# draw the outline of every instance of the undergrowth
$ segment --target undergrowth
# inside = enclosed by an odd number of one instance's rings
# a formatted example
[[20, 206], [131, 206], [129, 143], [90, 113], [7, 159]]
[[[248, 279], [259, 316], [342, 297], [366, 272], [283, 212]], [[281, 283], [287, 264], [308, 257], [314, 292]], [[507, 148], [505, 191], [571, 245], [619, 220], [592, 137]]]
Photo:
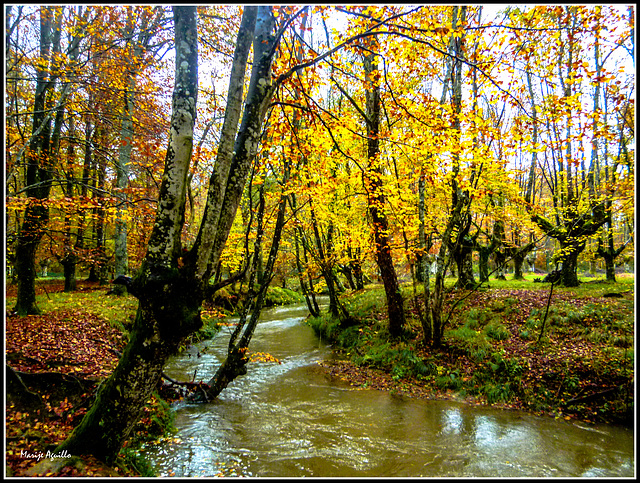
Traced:
[[[403, 287], [408, 317], [405, 335], [397, 339], [390, 338], [387, 328], [383, 289], [377, 285], [343, 296], [343, 304], [359, 324], [343, 328], [326, 313], [307, 321], [323, 339], [334, 343], [334, 347], [356, 366], [382, 370], [395, 382], [411, 383], [430, 388], [435, 392], [455, 392], [461, 397], [471, 396], [487, 403], [577, 417], [587, 421], [628, 421], [633, 410], [634, 324], [633, 283], [627, 279], [619, 284], [589, 282], [578, 288], [555, 288], [544, 331], [541, 336], [549, 286], [529, 281], [491, 281], [489, 289], [470, 297], [458, 306], [445, 330], [443, 347], [437, 350], [423, 344], [420, 326], [413, 303], [409, 303], [411, 288]], [[613, 292], [627, 293], [623, 297], [605, 298], [601, 296]]]

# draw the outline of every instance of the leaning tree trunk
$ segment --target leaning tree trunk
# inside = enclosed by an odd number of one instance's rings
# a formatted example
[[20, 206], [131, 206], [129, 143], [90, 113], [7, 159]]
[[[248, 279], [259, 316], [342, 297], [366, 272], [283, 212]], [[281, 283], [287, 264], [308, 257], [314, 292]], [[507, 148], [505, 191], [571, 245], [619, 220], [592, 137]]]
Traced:
[[135, 281], [135, 294], [140, 300], [130, 340], [114, 372], [101, 387], [94, 404], [67, 440], [60, 445], [57, 452], [65, 450], [73, 454], [91, 454], [111, 464], [139, 417], [146, 402], [159, 380], [167, 357], [175, 351], [183, 337], [201, 327], [200, 313], [201, 293], [178, 274], [177, 265], [180, 244], [181, 224], [186, 191], [185, 183], [191, 157], [193, 130], [196, 114], [197, 82], [197, 39], [195, 7], [174, 7], [176, 47], [176, 82], [173, 95], [173, 110], [169, 143], [156, 220], [142, 268]]
[[[281, 193], [276, 221], [267, 263], [262, 272], [258, 273], [257, 268], [258, 255], [261, 249], [264, 228], [263, 222], [265, 202], [263, 185], [260, 191], [260, 200], [254, 262], [248, 294], [248, 299], [237, 326], [230, 338], [227, 357], [217, 370], [215, 376], [208, 382], [204, 400], [214, 400], [233, 380], [247, 372], [246, 365], [248, 361], [247, 350], [257, 324], [269, 284], [273, 277], [275, 265], [283, 229], [285, 224], [285, 217], [287, 198], [285, 193]], [[283, 188], [287, 184], [289, 173], [288, 167], [285, 166]], [[257, 291], [255, 290], [253, 280], [257, 276]], [[247, 317], [251, 311], [248, 323]]]
[[[182, 251], [180, 242], [184, 221], [188, 175], [193, 142], [193, 128], [196, 116], [198, 54], [197, 49], [196, 8], [174, 6], [176, 58], [176, 75], [169, 142], [155, 223], [148, 244], [148, 248], [140, 270], [128, 288], [140, 301], [130, 340], [114, 372], [102, 386], [94, 404], [80, 424], [55, 452], [66, 450], [72, 454], [90, 453], [107, 462], [113, 462], [139, 416], [146, 401], [158, 383], [166, 360], [186, 336], [201, 327], [200, 308], [204, 295], [204, 284], [211, 276], [198, 277], [196, 267], [216, 267], [237, 210], [249, 167], [255, 156], [267, 107], [275, 89], [271, 81], [271, 64], [275, 50], [271, 33], [274, 23], [270, 7], [249, 7], [244, 9], [241, 33], [255, 25], [254, 60], [250, 84], [244, 110], [245, 114], [232, 153], [225, 153], [225, 162], [230, 163], [229, 175], [224, 193], [213, 193], [218, 202], [208, 200], [212, 205], [220, 203], [218, 227], [206, 227], [216, 238], [209, 248], [195, 249], [181, 260], [184, 266], [178, 266]], [[238, 109], [237, 102], [230, 102], [227, 109]], [[205, 261], [193, 258], [194, 253], [205, 256]]]

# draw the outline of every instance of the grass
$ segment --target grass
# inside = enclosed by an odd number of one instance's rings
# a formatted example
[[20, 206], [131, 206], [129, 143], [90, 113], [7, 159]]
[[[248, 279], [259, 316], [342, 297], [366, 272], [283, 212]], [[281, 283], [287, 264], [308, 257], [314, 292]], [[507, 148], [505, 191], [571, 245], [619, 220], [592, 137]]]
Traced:
[[[137, 299], [130, 297], [105, 296], [104, 290], [91, 290], [93, 291], [63, 292], [49, 292], [49, 294], [41, 294], [36, 297], [38, 306], [44, 313], [63, 310], [89, 311], [99, 316], [118, 328], [123, 329], [132, 323], [137, 307]], [[7, 306], [10, 306], [10, 299], [8, 296], [7, 301]]]
[[[309, 319], [310, 325], [325, 339], [332, 340], [335, 347], [350, 363], [337, 365], [332, 370], [369, 387], [412, 387], [411, 392], [442, 398], [453, 392], [460, 397], [472, 397], [477, 401], [591, 421], [629, 422], [633, 407], [632, 395], [634, 358], [634, 277], [618, 276], [619, 283], [613, 284], [600, 280], [587, 279], [577, 288], [555, 287], [543, 337], [538, 345], [550, 285], [533, 282], [533, 276], [525, 276], [525, 280], [490, 280], [488, 287], [473, 293], [453, 291], [445, 304], [445, 311], [460, 298], [467, 297], [456, 306], [444, 334], [444, 345], [439, 351], [424, 346], [414, 303], [408, 302], [413, 295], [412, 286], [402, 286], [408, 319], [405, 336], [391, 341], [386, 326], [385, 296], [382, 287], [373, 285], [362, 291], [346, 294], [343, 301], [349, 312], [359, 321], [357, 325], [343, 329], [327, 315]], [[622, 293], [622, 298], [602, 297], [611, 293]], [[456, 280], [447, 278], [445, 286], [452, 287]]]

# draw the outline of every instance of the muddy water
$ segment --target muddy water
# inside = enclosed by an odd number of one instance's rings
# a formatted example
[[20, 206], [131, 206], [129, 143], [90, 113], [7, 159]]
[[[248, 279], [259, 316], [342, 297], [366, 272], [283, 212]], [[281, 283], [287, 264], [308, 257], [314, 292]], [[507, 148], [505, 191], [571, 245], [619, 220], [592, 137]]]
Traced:
[[[251, 345], [251, 351], [270, 353], [282, 362], [250, 363], [247, 375], [237, 379], [210, 405], [178, 405], [175, 424], [179, 430], [175, 437], [146, 449], [145, 453], [159, 475], [194, 477], [216, 475], [282, 477], [311, 476], [367, 476], [542, 477], [635, 476], [633, 431], [615, 426], [576, 424], [518, 412], [476, 407], [448, 401], [412, 400], [373, 390], [358, 390], [327, 376], [316, 362], [331, 357], [331, 351], [303, 321], [307, 313], [303, 305], [264, 310]], [[171, 361], [165, 372], [173, 377], [189, 381], [196, 371], [196, 380], [207, 380], [214, 373], [225, 350], [228, 337], [222, 332], [215, 340], [202, 342]]]

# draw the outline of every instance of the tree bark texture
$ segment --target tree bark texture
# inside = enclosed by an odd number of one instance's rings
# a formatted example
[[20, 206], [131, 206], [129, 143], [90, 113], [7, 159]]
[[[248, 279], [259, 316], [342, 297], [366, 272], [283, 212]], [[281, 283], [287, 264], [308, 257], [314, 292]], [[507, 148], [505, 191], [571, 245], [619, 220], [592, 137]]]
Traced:
[[142, 269], [134, 281], [139, 302], [137, 314], [129, 342], [113, 374], [102, 384], [94, 404], [67, 440], [59, 446], [59, 451], [66, 450], [72, 454], [92, 454], [108, 463], [112, 463], [137, 420], [152, 391], [159, 381], [167, 357], [175, 351], [183, 338], [201, 326], [200, 313], [201, 294], [177, 271], [181, 224], [184, 213], [186, 176], [191, 156], [193, 129], [196, 113], [197, 85], [197, 39], [195, 7], [174, 7], [176, 50], [176, 81], [173, 96], [173, 110], [170, 135], [156, 221]]
[[384, 286], [387, 303], [389, 333], [394, 337], [399, 336], [402, 332], [405, 322], [405, 316], [403, 300], [393, 262], [389, 237], [389, 224], [384, 210], [385, 198], [382, 188], [382, 169], [380, 165], [379, 129], [380, 123], [380, 91], [377, 78], [378, 72], [374, 53], [366, 55], [364, 59], [365, 76], [369, 86], [366, 91], [366, 98], [367, 150], [368, 164], [367, 168], [363, 173], [363, 182], [367, 196], [368, 211], [373, 229], [376, 254], [376, 260]]
[[[167, 357], [174, 352], [184, 338], [201, 327], [200, 308], [204, 295], [203, 286], [208, 280], [197, 277], [196, 266], [216, 266], [238, 206], [248, 170], [254, 160], [266, 110], [274, 90], [271, 80], [271, 61], [275, 52], [271, 32], [274, 21], [269, 7], [247, 7], [244, 13], [258, 11], [254, 39], [255, 58], [243, 119], [230, 160], [229, 177], [220, 209], [219, 227], [210, 231], [216, 235], [211, 251], [203, 250], [206, 263], [199, 264], [190, 256], [183, 258], [184, 266], [180, 267], [179, 260], [182, 253], [180, 239], [185, 214], [187, 179], [193, 143], [193, 127], [195, 122], [198, 79], [197, 75], [198, 57], [197, 50], [196, 7], [176, 6], [174, 10], [176, 57], [176, 74], [169, 142], [155, 223], [141, 268], [131, 283], [131, 292], [139, 298], [139, 306], [130, 341], [113, 374], [102, 386], [96, 401], [81, 423], [59, 448], [74, 454], [90, 453], [107, 462], [112, 462], [138, 418], [144, 404], [159, 380]], [[198, 250], [192, 250], [190, 255], [202, 255]]]
[[201, 226], [197, 238], [191, 251], [195, 259], [195, 276], [205, 280], [211, 277], [213, 270], [217, 266], [212, 259], [213, 245], [220, 218], [223, 201], [229, 177], [233, 156], [234, 141], [238, 130], [238, 124], [242, 113], [243, 91], [245, 84], [245, 76], [247, 63], [257, 19], [258, 8], [246, 8], [243, 14], [234, 53], [227, 98], [227, 102], [216, 163], [210, 178], [206, 205]]

